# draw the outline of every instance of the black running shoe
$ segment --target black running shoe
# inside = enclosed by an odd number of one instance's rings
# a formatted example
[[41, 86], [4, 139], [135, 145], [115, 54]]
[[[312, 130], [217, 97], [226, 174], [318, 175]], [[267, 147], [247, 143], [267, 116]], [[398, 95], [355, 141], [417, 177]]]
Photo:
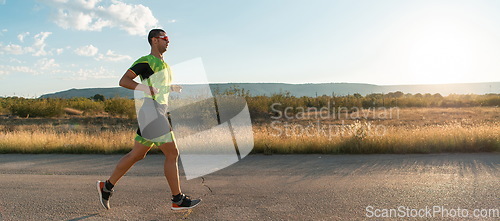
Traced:
[[182, 194], [179, 201], [174, 201], [174, 199], [172, 199], [172, 205], [171, 209], [174, 210], [181, 210], [194, 208], [196, 206], [201, 202], [201, 199], [190, 199], [190, 197], [184, 194]]
[[112, 195], [113, 194], [113, 190], [107, 190], [105, 186], [105, 182], [101, 181], [97, 181], [97, 188], [99, 195], [99, 199], [102, 205], [105, 209], [110, 209], [109, 203], [109, 199]]

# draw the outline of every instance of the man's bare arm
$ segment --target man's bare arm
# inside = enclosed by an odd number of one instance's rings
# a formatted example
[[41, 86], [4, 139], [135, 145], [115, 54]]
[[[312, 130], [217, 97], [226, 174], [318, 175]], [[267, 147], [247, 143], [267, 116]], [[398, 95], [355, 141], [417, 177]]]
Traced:
[[159, 93], [158, 92], [158, 89], [155, 88], [151, 86], [147, 86], [143, 84], [140, 84], [132, 80], [138, 76], [130, 70], [127, 70], [127, 71], [122, 77], [119, 82], [119, 85], [122, 87], [133, 90], [139, 90], [144, 92], [150, 95]]

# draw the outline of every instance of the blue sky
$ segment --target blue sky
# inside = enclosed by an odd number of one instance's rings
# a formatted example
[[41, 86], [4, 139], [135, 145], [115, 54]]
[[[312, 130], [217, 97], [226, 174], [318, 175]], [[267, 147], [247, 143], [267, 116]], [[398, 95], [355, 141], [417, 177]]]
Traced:
[[[196, 58], [202, 58], [209, 82], [272, 82], [295, 83], [346, 82], [386, 85], [403, 84], [427, 84], [500, 81], [500, 1], [405, 1], [393, 0], [365, 1], [298, 1], [294, 0], [216, 1], [200, 1], [72, 0], [0, 0], [0, 78], [2, 82], [0, 97], [13, 95], [31, 97], [72, 88], [116, 87], [120, 77], [136, 58], [150, 53], [145, 34], [152, 28], [161, 27], [167, 31], [171, 42], [164, 59], [172, 66]], [[200, 83], [197, 79], [182, 78], [182, 72], [173, 77], [180, 83]]]

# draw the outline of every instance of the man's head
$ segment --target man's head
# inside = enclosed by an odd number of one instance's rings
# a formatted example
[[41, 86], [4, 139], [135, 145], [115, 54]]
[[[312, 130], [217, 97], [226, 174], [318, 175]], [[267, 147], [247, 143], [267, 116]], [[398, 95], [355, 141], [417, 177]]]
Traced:
[[161, 53], [165, 52], [168, 46], [169, 42], [168, 38], [165, 31], [161, 29], [153, 29], [149, 32], [148, 37], [148, 41], [152, 48], [155, 48]]

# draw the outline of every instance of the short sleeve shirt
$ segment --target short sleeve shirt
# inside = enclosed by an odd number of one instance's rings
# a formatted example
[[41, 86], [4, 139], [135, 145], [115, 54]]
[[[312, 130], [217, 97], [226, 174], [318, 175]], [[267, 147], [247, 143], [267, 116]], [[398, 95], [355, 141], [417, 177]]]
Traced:
[[147, 55], [142, 57], [135, 61], [129, 69], [134, 73], [140, 77], [142, 83], [148, 86], [152, 86], [158, 89], [159, 93], [152, 96], [146, 94], [143, 96], [151, 98], [155, 100], [161, 104], [168, 104], [168, 98], [170, 90], [170, 86], [172, 81], [172, 73], [170, 69], [169, 65], [162, 60], [152, 55]]

